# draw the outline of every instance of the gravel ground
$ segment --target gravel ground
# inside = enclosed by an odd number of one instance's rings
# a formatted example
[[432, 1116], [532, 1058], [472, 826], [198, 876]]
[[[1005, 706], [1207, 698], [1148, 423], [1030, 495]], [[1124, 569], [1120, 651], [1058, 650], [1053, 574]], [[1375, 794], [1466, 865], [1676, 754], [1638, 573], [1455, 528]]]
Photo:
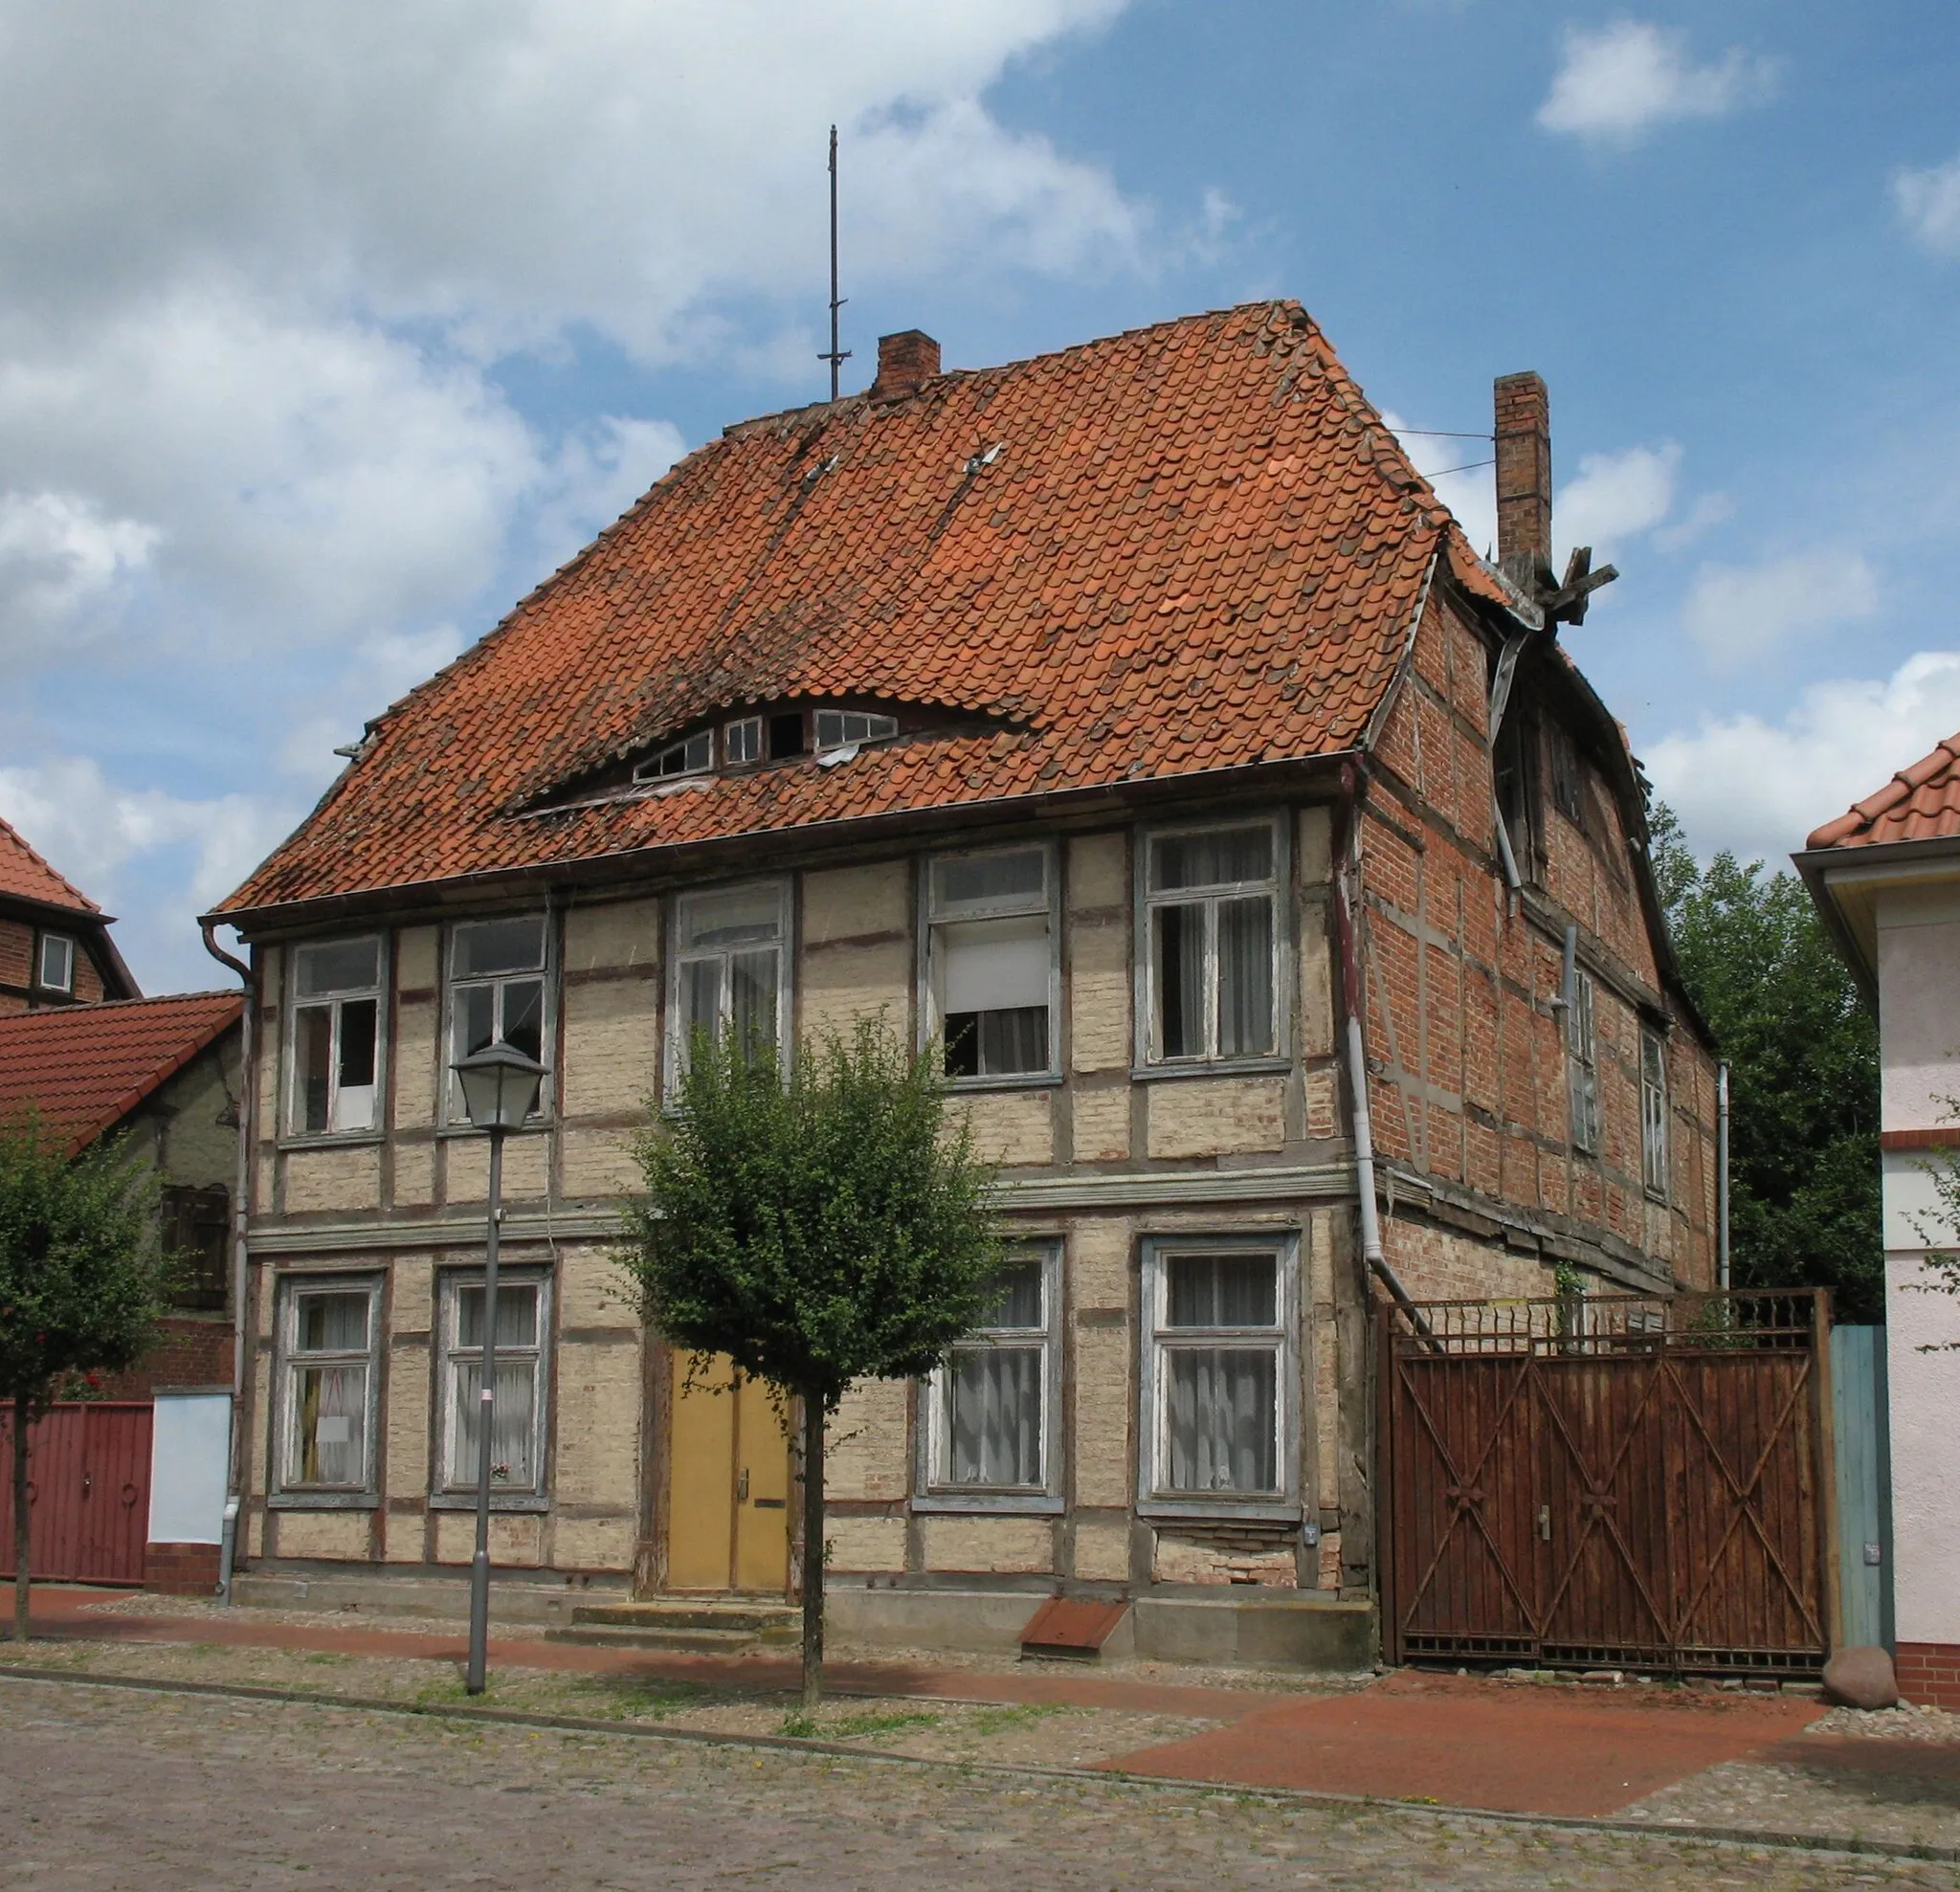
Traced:
[[[497, 1666], [480, 1705], [733, 1735], [791, 1735], [938, 1760], [1084, 1766], [1202, 1731], [1217, 1724], [1198, 1718], [1082, 1708], [859, 1696], [829, 1700], [813, 1722], [804, 1720], [791, 1693], [623, 1675]], [[51, 1641], [0, 1649], [0, 1658], [43, 1669], [280, 1688], [437, 1707], [467, 1703], [457, 1662], [181, 1643], [86, 1643]]]
[[445, 1723], [350, 1710], [139, 1693], [0, 1679], [0, 1818], [9, 1887], [28, 1892], [137, 1892], [194, 1884], [202, 1892], [257, 1892], [301, 1884], [327, 1892], [664, 1888], [791, 1885], [879, 1892], [1006, 1884], [1021, 1892], [1150, 1892], [1170, 1887], [1340, 1887], [1346, 1892], [1552, 1887], [1637, 1892], [1795, 1892], [1864, 1885], [1954, 1887], [1951, 1866], [1712, 1845], [1659, 1832], [1649, 1837], [1430, 1815], [1383, 1808], [1335, 1811], [1103, 1782], [1025, 1780], [802, 1754], [647, 1744], [631, 1738]]
[[1868, 1711], [1840, 1707], [1830, 1710], [1807, 1730], [1813, 1734], [1844, 1735], [1868, 1739], [1909, 1740], [1960, 1745], [1960, 1713], [1903, 1703], [1889, 1710]]
[[[459, 1618], [423, 1618], [342, 1611], [279, 1610], [227, 1606], [214, 1600], [131, 1592], [85, 1606], [86, 1614], [116, 1616], [194, 1617], [312, 1628], [355, 1627], [367, 1632], [401, 1632], [457, 1636], [466, 1627]], [[1095, 1671], [1138, 1682], [1288, 1693], [1342, 1693], [1367, 1688], [1379, 1679], [1373, 1670], [1348, 1675], [1312, 1675], [1241, 1667], [1212, 1667], [1136, 1660], [1099, 1662]], [[1081, 1670], [1079, 1663], [1028, 1661], [1012, 1657], [862, 1644], [827, 1637], [826, 1658], [836, 1662], [912, 1666], [931, 1670], [995, 1674]], [[544, 1625], [511, 1624], [501, 1629], [493, 1623], [493, 1633], [518, 1639], [544, 1634]], [[793, 1648], [769, 1652], [793, 1658]]]

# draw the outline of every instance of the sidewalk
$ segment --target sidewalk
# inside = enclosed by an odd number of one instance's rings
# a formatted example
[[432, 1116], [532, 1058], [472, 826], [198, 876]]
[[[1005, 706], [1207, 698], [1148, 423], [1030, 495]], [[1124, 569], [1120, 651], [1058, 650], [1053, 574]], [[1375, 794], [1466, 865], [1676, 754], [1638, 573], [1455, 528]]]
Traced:
[[[828, 1692], [844, 1698], [818, 1735], [917, 1760], [987, 1752], [1009, 1766], [1072, 1764], [1132, 1776], [1574, 1818], [1636, 1819], [1705, 1830], [1826, 1836], [1960, 1854], [1960, 1744], [1875, 1737], [1885, 1718], [1855, 1718], [1856, 1735], [1808, 1731], [1827, 1715], [1822, 1703], [1794, 1695], [1515, 1682], [1403, 1671], [1374, 1681], [1239, 1687], [1058, 1665], [937, 1666], [926, 1661], [848, 1660], [826, 1664]], [[375, 1661], [424, 1668], [400, 1685], [405, 1705], [463, 1704], [454, 1675], [466, 1651], [462, 1632], [361, 1622], [269, 1620], [256, 1612], [177, 1614], [101, 1614], [104, 1592], [49, 1588], [34, 1592], [43, 1663], [70, 1649], [97, 1673], [203, 1674], [194, 1651], [212, 1651], [211, 1679], [238, 1681], [237, 1663], [256, 1651], [255, 1680], [311, 1693], [361, 1694]], [[642, 1652], [509, 1636], [491, 1641], [492, 1679], [511, 1704], [549, 1703], [551, 1689], [606, 1690], [628, 1706], [610, 1711], [710, 1737], [775, 1734], [792, 1703], [799, 1672], [794, 1658]], [[0, 1666], [35, 1666], [37, 1649], [0, 1645]], [[977, 1749], [947, 1743], [1005, 1726], [1008, 1735]], [[1044, 1732], [1022, 1726], [1054, 1716]]]

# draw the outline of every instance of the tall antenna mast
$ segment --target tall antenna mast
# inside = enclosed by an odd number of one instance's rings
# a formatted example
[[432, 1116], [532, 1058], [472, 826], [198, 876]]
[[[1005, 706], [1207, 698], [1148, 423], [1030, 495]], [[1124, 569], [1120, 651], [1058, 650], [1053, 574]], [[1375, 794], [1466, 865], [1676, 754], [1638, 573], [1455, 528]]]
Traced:
[[833, 123], [829, 134], [830, 281], [830, 350], [819, 354], [818, 359], [829, 362], [831, 373], [831, 401], [839, 399], [839, 376], [841, 362], [850, 357], [851, 351], [841, 349], [839, 344], [839, 312], [845, 300], [839, 296], [838, 241], [837, 127]]

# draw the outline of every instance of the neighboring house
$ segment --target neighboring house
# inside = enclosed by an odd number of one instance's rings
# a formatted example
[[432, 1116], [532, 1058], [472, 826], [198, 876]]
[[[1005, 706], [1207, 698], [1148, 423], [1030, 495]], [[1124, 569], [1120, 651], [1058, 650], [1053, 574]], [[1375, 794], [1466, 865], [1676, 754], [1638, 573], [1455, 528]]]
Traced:
[[[873, 1011], [934, 1041], [999, 1182], [1015, 1257], [996, 1320], [931, 1384], [866, 1386], [838, 1417], [830, 1480], [835, 1620], [853, 1636], [1011, 1645], [1035, 1597], [1058, 1589], [1151, 1599], [1140, 1651], [1311, 1661], [1365, 1605], [1372, 1571], [1370, 1301], [1550, 1293], [1561, 1266], [1599, 1291], [1712, 1282], [1713, 1064], [1672, 969], [1647, 862], [1641, 786], [1621, 732], [1556, 643], [1587, 586], [1551, 576], [1547, 398], [1535, 375], [1498, 384], [1502, 572], [1479, 558], [1302, 309], [1276, 301], [1172, 322], [996, 369], [945, 373], [926, 336], [885, 337], [869, 392], [734, 426], [682, 462], [476, 647], [373, 722], [322, 805], [217, 914], [252, 943], [259, 1056], [253, 1092], [247, 1550], [260, 1570], [318, 1580], [457, 1570], [470, 1553], [486, 1148], [460, 1120], [451, 1059], [499, 1035], [551, 1068], [537, 1124], [506, 1149], [495, 1561], [581, 1592], [774, 1592], [794, 1587], [789, 1447], [766, 1399], [689, 1391], [685, 1365], [630, 1317], [608, 1250], [648, 1099], [669, 1096], [693, 1029], [738, 1023], [779, 1048]], [[1365, 1059], [1381, 1241], [1361, 1211], [1350, 1042]]]
[[107, 932], [112, 920], [54, 869], [5, 821], [0, 819], [0, 1016], [42, 1007], [138, 997], [141, 992]]
[[242, 994], [220, 991], [43, 1010], [0, 1017], [0, 1122], [31, 1109], [75, 1154], [112, 1135], [122, 1137], [161, 1176], [165, 1240], [185, 1255], [185, 1285], [149, 1358], [103, 1388], [111, 1398], [147, 1399], [155, 1386], [231, 1388], [234, 1370], [229, 1257], [230, 1207], [236, 1177]]
[[1923, 1265], [1927, 1249], [1960, 1246], [1960, 1231], [1944, 1224], [1930, 1171], [1960, 1155], [1960, 734], [1812, 835], [1795, 861], [1879, 1020], [1886, 1337], [1896, 1656], [1901, 1691], [1910, 1700], [1960, 1709], [1960, 1457], [1956, 1457], [1952, 1414], [1959, 1388], [1960, 1304]]

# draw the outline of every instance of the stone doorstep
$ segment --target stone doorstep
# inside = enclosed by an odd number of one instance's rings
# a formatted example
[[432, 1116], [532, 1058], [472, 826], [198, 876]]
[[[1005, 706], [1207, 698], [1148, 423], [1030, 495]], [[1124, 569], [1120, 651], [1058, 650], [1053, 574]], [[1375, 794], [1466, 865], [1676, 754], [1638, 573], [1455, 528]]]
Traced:
[[793, 1607], [746, 1599], [678, 1598], [576, 1606], [570, 1625], [546, 1629], [546, 1640], [653, 1650], [742, 1654], [768, 1647], [791, 1647], [800, 1640], [801, 1612]]

